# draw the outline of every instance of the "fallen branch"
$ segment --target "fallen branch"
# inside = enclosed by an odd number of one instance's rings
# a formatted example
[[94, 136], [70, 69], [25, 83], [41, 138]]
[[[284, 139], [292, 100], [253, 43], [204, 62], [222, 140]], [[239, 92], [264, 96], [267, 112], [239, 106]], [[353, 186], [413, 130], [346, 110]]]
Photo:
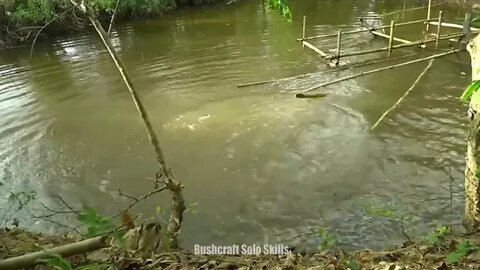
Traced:
[[391, 106], [388, 110], [383, 113], [382, 115], [375, 123], [371, 128], [371, 130], [375, 129], [383, 119], [403, 101], [406, 97], [415, 87], [426, 73], [430, 68], [432, 65], [434, 59], [431, 59], [428, 65], [427, 66], [417, 78], [415, 81], [405, 93], [399, 98], [395, 104]]
[[307, 89], [296, 95], [304, 94], [303, 95], [302, 97], [308, 97], [307, 93], [326, 86], [359, 77], [387, 70], [405, 66], [408, 65], [418, 63], [424, 61], [441, 57], [449, 55], [455, 53], [459, 52], [461, 50], [456, 49], [451, 51], [430, 56], [402, 63], [393, 65], [372, 70], [362, 72], [351, 75], [321, 84]]
[[94, 251], [103, 248], [110, 246], [107, 241], [108, 237], [106, 236], [97, 237], [88, 239], [78, 242], [56, 247], [49, 249], [32, 253], [27, 254], [16, 257], [10, 258], [0, 261], [0, 270], [14, 270], [21, 269], [34, 266], [39, 263], [39, 260], [47, 258], [53, 254], [57, 254], [63, 257], [69, 257], [75, 255], [82, 254]]
[[83, 2], [79, 4], [74, 0], [69, 0], [73, 5], [78, 7], [79, 10], [87, 16], [101, 39], [129, 91], [144, 124], [151, 144], [156, 155], [156, 160], [159, 166], [159, 171], [156, 176], [155, 188], [158, 188], [158, 184], [162, 178], [167, 189], [171, 192], [172, 200], [172, 212], [169, 221], [167, 232], [168, 240], [170, 241], [169, 246], [172, 249], [178, 249], [178, 237], [183, 219], [183, 214], [186, 209], [182, 191], [183, 186], [177, 181], [174, 178], [167, 166], [164, 157], [163, 152], [160, 147], [158, 139], [155, 133], [146, 111], [136, 91], [123, 63], [117, 54], [107, 34], [96, 17], [93, 9]]

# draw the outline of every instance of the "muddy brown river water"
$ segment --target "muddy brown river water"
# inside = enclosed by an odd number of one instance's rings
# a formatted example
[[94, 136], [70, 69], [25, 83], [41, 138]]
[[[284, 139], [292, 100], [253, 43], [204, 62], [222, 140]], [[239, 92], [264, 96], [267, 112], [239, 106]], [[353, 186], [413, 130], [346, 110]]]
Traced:
[[[307, 35], [335, 33], [338, 28], [359, 30], [358, 17], [375, 16], [403, 7], [403, 1], [346, 0], [332, 1], [307, 1], [293, 2], [294, 22], [288, 23], [275, 12], [266, 12], [260, 1], [240, 1], [234, 4], [179, 11], [159, 18], [141, 20], [116, 26], [112, 40], [129, 71], [156, 129], [168, 163], [177, 179], [183, 182], [188, 203], [198, 203], [196, 213], [187, 213], [182, 236], [183, 246], [190, 247], [194, 244], [282, 243], [315, 247], [317, 227], [327, 227], [340, 236], [340, 244], [348, 248], [390, 246], [404, 239], [395, 219], [370, 214], [366, 209], [371, 207], [393, 209], [397, 216], [409, 215], [409, 232], [420, 237], [440, 224], [461, 222], [463, 199], [462, 175], [467, 127], [466, 106], [459, 103], [458, 97], [469, 81], [469, 59], [467, 53], [435, 60], [431, 69], [410, 96], [373, 131], [369, 128], [412, 84], [427, 62], [383, 72], [333, 85], [324, 90], [330, 94], [324, 99], [296, 99], [292, 91], [305, 89], [316, 84], [370, 68], [320, 74], [310, 78], [248, 88], [236, 88], [239, 83], [289, 76], [326, 69], [321, 59], [295, 41], [301, 36], [302, 18], [307, 15]], [[147, 178], [155, 175], [156, 163], [148, 139], [128, 93], [98, 38], [93, 33], [66, 37], [38, 43], [30, 60], [28, 47], [0, 52], [0, 182], [1, 213], [6, 211], [10, 192], [35, 190], [39, 200], [55, 207], [61, 206], [53, 196], [59, 194], [73, 205], [87, 203], [106, 213], [114, 213], [129, 203], [118, 195], [118, 189], [139, 196], [153, 188]], [[366, 49], [386, 46], [385, 40], [372, 38], [368, 32], [344, 37], [344, 50]], [[135, 212], [147, 217], [154, 215], [157, 207], [168, 210], [170, 196], [166, 193], [135, 208]], [[60, 228], [44, 221], [33, 220], [31, 211], [21, 210], [21, 225], [37, 230], [52, 232]], [[425, 16], [425, 9], [385, 17], [383, 22], [419, 19]], [[397, 30], [404, 39], [419, 39], [424, 26], [418, 25]], [[334, 49], [336, 40], [319, 40], [312, 43], [325, 48]], [[443, 6], [447, 17], [462, 17], [460, 10]], [[348, 58], [352, 62], [387, 56], [381, 54]], [[393, 57], [420, 50], [415, 48], [394, 51]], [[72, 222], [68, 217], [57, 217], [57, 222]], [[417, 3], [406, 1], [406, 7], [414, 7]], [[41, 209], [38, 201], [30, 208]], [[437, 14], [441, 7], [435, 7], [431, 14]], [[432, 49], [426, 49], [422, 54], [432, 53]], [[451, 172], [452, 182], [446, 172]]]

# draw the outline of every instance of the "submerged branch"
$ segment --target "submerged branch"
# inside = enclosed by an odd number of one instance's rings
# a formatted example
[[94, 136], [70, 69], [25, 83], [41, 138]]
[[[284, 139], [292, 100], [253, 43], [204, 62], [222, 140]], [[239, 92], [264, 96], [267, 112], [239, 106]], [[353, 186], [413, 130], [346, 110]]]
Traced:
[[415, 81], [410, 87], [397, 101], [397, 102], [388, 109], [382, 115], [375, 123], [371, 128], [371, 130], [375, 129], [386, 116], [397, 107], [399, 106], [399, 105], [408, 95], [416, 86], [430, 68], [431, 67], [434, 60], [435, 59], [431, 59], [429, 63], [419, 76], [417, 78]]

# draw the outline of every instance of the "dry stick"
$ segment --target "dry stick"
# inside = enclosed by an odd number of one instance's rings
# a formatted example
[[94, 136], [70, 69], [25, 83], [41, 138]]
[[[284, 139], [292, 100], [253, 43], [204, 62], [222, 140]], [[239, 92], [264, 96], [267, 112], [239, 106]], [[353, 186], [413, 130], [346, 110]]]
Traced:
[[[347, 53], [342, 54], [342, 57], [347, 57], [361, 55], [369, 54], [374, 53], [388, 51], [389, 47], [388, 46], [386, 47], [362, 51], [353, 52]], [[412, 42], [408, 44], [401, 44], [392, 46], [392, 49], [404, 48], [423, 45], [429, 43], [435, 42], [437, 40], [435, 39], [427, 39], [425, 40], [421, 40]], [[440, 38], [438, 39], [440, 40], [444, 40], [452, 38], [459, 37], [463, 35], [463, 33], [456, 33], [458, 34], [447, 35]], [[334, 55], [330, 55], [325, 57], [326, 60], [331, 60], [335, 58], [335, 56]]]
[[238, 89], [239, 88], [262, 85], [265, 84], [279, 82], [287, 80], [303, 78], [322, 73], [334, 72], [336, 71], [354, 68], [368, 65], [386, 62], [393, 61], [418, 55], [418, 53], [408, 54], [403, 56], [392, 58], [382, 59], [371, 61], [367, 61], [350, 65], [341, 66], [341, 67], [314, 72], [299, 75], [288, 77], [283, 78], [260, 81], [237, 85]]
[[57, 254], [63, 257], [67, 257], [75, 255], [82, 254], [94, 251], [103, 248], [110, 246], [107, 242], [108, 237], [106, 236], [97, 237], [88, 239], [78, 242], [56, 247], [49, 249], [32, 253], [27, 254], [16, 257], [11, 258], [0, 261], [0, 270], [14, 270], [26, 268], [31, 267], [40, 262], [38, 260], [44, 259], [54, 254]]
[[304, 95], [307, 93], [317, 89], [323, 87], [340, 82], [367, 75], [378, 72], [391, 69], [400, 67], [416, 63], [428, 60], [445, 56], [455, 53], [459, 52], [460, 50], [456, 49], [458, 50], [454, 50], [447, 52], [443, 53], [434, 55], [427, 57], [406, 62], [376, 69], [362, 72], [358, 73], [331, 81], [312, 87], [301, 92], [303, 98], [304, 97], [308, 97], [308, 95]]
[[428, 65], [427, 66], [417, 78], [407, 91], [405, 92], [403, 96], [398, 99], [396, 103], [387, 110], [382, 115], [375, 123], [371, 128], [371, 130], [375, 129], [383, 119], [403, 101], [406, 97], [415, 87], [426, 73], [430, 68], [432, 65], [434, 59], [431, 59]]
[[117, 1], [114, 11], [113, 15], [112, 15], [110, 23], [108, 29], [107, 34], [110, 34], [111, 32], [111, 31], [114, 21], [115, 16], [117, 12], [119, 6], [120, 0], [117, 0]]
[[73, 0], [69, 0], [72, 4], [77, 5], [82, 12], [87, 15], [109, 53], [130, 93], [147, 131], [148, 136], [156, 154], [156, 159], [160, 167], [160, 175], [157, 175], [157, 181], [163, 176], [165, 185], [172, 195], [172, 213], [170, 217], [167, 231], [170, 248], [174, 249], [178, 248], [178, 237], [183, 219], [183, 214], [185, 210], [185, 203], [182, 192], [182, 185], [177, 181], [174, 178], [166, 164], [163, 153], [160, 147], [158, 139], [144, 107], [122, 62], [118, 56], [107, 34], [96, 17], [90, 7], [83, 4], [79, 5]]
[[[345, 35], [355, 34], [365, 32], [370, 32], [372, 31], [386, 29], [390, 27], [388, 24], [387, 26], [375, 27], [364, 29], [355, 30], [343, 32], [342, 34]], [[336, 37], [337, 33], [333, 34], [327, 34], [314, 36], [310, 37], [306, 37], [302, 39], [297, 39], [298, 42], [308, 40], [321, 38]], [[396, 24], [397, 27], [402, 26], [421, 23], [425, 23], [429, 21], [423, 19], [419, 20], [406, 22]], [[433, 18], [429, 20], [431, 21], [435, 21], [439, 19], [438, 18]]]

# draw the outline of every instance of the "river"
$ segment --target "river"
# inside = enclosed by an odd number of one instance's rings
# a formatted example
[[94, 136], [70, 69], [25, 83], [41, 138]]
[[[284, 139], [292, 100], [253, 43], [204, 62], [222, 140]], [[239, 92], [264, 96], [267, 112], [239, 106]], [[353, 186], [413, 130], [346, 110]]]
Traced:
[[[156, 130], [168, 164], [176, 178], [185, 184], [185, 196], [189, 204], [197, 203], [186, 216], [182, 233], [182, 245], [188, 248], [195, 244], [274, 243], [313, 247], [317, 244], [316, 229], [321, 226], [339, 235], [340, 245], [349, 248], [380, 248], [406, 241], [395, 218], [407, 215], [406, 230], [414, 236], [422, 236], [441, 224], [459, 224], [463, 213], [463, 169], [467, 129], [466, 106], [459, 103], [458, 98], [470, 79], [468, 53], [438, 59], [415, 90], [373, 132], [369, 128], [412, 84], [427, 62], [387, 71], [333, 85], [324, 90], [330, 94], [324, 99], [296, 99], [293, 90], [302, 90], [319, 83], [382, 65], [321, 74], [310, 78], [247, 88], [237, 88], [236, 84], [319, 71], [326, 68], [322, 59], [295, 41], [301, 36], [303, 16], [307, 16], [307, 35], [335, 33], [337, 29], [360, 29], [358, 18], [403, 8], [403, 1], [348, 0], [328, 1], [304, 0], [293, 3], [293, 22], [289, 23], [275, 12], [267, 12], [260, 1], [245, 1], [197, 9], [186, 9], [158, 18], [139, 20], [117, 26], [111, 38], [132, 77]], [[139, 197], [153, 188], [148, 178], [154, 176], [157, 168], [149, 141], [129, 94], [97, 36], [92, 32], [37, 43], [31, 60], [28, 47], [0, 52], [0, 193], [3, 198], [0, 214], [8, 209], [10, 192], [36, 190], [37, 198], [29, 208], [42, 209], [39, 201], [58, 209], [62, 206], [54, 196], [59, 194], [72, 205], [88, 204], [106, 213], [114, 214], [131, 202], [118, 194], [118, 190]], [[365, 33], [344, 37], [344, 50], [367, 49], [386, 46], [386, 41]], [[169, 208], [169, 194], [165, 193], [138, 205], [133, 211], [144, 218], [156, 215], [157, 205], [166, 212]], [[18, 212], [21, 226], [48, 232], [55, 232], [60, 227], [33, 218], [31, 210]], [[386, 17], [383, 21], [386, 26], [391, 19], [403, 21], [425, 18], [424, 9]], [[421, 39], [422, 24], [398, 29], [398, 33], [405, 39]], [[394, 217], [383, 217], [366, 210], [372, 207], [394, 210]], [[312, 41], [321, 48], [335, 49], [336, 39]], [[344, 58], [352, 62], [385, 57], [385, 52], [374, 55]], [[444, 11], [449, 18], [462, 17], [461, 11], [450, 7]], [[413, 48], [394, 51], [392, 57], [420, 50]], [[72, 221], [63, 215], [55, 218], [58, 223]], [[441, 7], [435, 7], [431, 14], [437, 14]], [[412, 2], [406, 2], [408, 8], [416, 5]]]

